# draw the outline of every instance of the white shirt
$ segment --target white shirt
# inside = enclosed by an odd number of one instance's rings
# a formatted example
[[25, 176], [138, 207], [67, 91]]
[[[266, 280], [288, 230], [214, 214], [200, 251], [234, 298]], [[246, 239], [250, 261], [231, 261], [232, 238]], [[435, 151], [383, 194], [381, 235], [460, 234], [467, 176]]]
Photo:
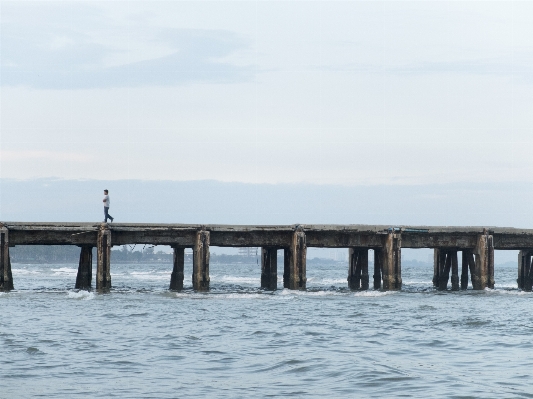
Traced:
[[110, 207], [110, 200], [109, 195], [105, 195], [104, 198], [104, 207]]

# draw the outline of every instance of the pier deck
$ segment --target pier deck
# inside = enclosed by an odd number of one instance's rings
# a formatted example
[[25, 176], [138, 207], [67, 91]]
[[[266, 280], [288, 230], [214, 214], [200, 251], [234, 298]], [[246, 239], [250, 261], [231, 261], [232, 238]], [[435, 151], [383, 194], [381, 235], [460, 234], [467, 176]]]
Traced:
[[[175, 250], [170, 289], [180, 290], [183, 286], [184, 248], [193, 248], [193, 288], [200, 291], [209, 289], [209, 246], [232, 247], [262, 247], [261, 286], [267, 289], [277, 289], [277, 250], [284, 250], [284, 287], [291, 289], [306, 289], [306, 253], [308, 247], [345, 248], [349, 249], [348, 284], [351, 289], [369, 289], [368, 250], [374, 251], [373, 289], [396, 290], [401, 288], [401, 248], [434, 248], [434, 286], [446, 290], [451, 272], [452, 289], [467, 289], [469, 273], [474, 289], [494, 288], [494, 250], [519, 250], [518, 263], [518, 288], [531, 291], [533, 283], [533, 229], [524, 229], [493, 227], [454, 227], [363, 225], [225, 225], [94, 223], [43, 223], [1, 222], [0, 227], [0, 290], [8, 291], [14, 288], [8, 247], [20, 245], [76, 245], [81, 247], [79, 269], [75, 287], [82, 289], [90, 288], [92, 277], [92, 248], [97, 247], [96, 289], [104, 290], [111, 289], [111, 247], [129, 244], [169, 245]], [[459, 280], [458, 252], [462, 252], [461, 277]]]

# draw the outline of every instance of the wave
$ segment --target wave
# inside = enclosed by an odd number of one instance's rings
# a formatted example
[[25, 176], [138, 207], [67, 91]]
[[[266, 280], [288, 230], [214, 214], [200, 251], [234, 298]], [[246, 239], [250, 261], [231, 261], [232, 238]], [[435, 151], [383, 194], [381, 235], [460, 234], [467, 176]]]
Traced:
[[12, 272], [13, 274], [24, 275], [36, 274], [40, 274], [40, 271], [34, 270], [22, 269], [16, 268], [12, 268]]
[[76, 275], [78, 271], [76, 268], [71, 268], [63, 267], [61, 268], [56, 269], [52, 269], [50, 270], [54, 272], [54, 275], [61, 275], [65, 274], [72, 275]]
[[401, 291], [372, 291], [368, 290], [370, 291], [362, 291], [354, 293], [353, 296], [360, 297], [379, 297], [391, 295], [399, 293]]
[[307, 290], [307, 291], [292, 290], [285, 288], [283, 290], [279, 291], [278, 295], [285, 296], [334, 296], [345, 295], [345, 293], [343, 293], [336, 291], [329, 291], [324, 290], [314, 291]]
[[135, 278], [140, 280], [165, 281], [170, 280], [171, 273], [166, 271], [164, 272], [160, 272], [152, 271], [150, 272], [131, 272], [130, 275]]
[[91, 300], [95, 298], [95, 294], [92, 292], [81, 290], [79, 291], [70, 291], [67, 293], [67, 297], [72, 299], [87, 300]]
[[231, 276], [225, 275], [219, 278], [217, 275], [211, 277], [211, 281], [220, 282], [230, 283], [243, 284], [251, 284], [258, 285], [259, 287], [261, 279], [260, 278], [252, 277], [243, 277]]

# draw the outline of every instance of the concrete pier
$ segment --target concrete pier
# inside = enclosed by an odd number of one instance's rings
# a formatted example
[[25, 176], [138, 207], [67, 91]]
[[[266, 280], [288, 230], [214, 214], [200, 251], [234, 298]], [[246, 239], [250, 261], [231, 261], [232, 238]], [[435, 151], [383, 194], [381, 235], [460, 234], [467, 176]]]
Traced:
[[263, 247], [261, 251], [261, 288], [272, 290], [277, 290], [277, 248], [267, 247]]
[[173, 246], [173, 269], [171, 275], [171, 279], [169, 289], [174, 291], [178, 291], [183, 289], [184, 275], [185, 251], [184, 247], [177, 246]]
[[[368, 251], [373, 250], [374, 258], [373, 289], [396, 290], [402, 289], [401, 248], [430, 248], [435, 250], [433, 285], [440, 289], [448, 289], [451, 274], [451, 290], [466, 289], [470, 272], [473, 289], [480, 290], [494, 287], [494, 250], [519, 250], [517, 283], [520, 289], [531, 290], [533, 283], [532, 259], [533, 251], [533, 229], [486, 227], [385, 226], [381, 225], [293, 225], [271, 226], [156, 224], [54, 223], [0, 222], [0, 291], [11, 291], [14, 285], [11, 271], [10, 248], [19, 245], [74, 245], [81, 248], [76, 288], [87, 289], [91, 286], [90, 248], [97, 247], [96, 288], [105, 291], [111, 289], [111, 247], [134, 244], [167, 245], [174, 248], [174, 259], [170, 284], [171, 291], [183, 289], [184, 248], [193, 248], [193, 289], [204, 292], [210, 288], [209, 257], [210, 246], [231, 247], [262, 247], [261, 287], [275, 290], [277, 283], [277, 250], [284, 250], [283, 285], [287, 289], [305, 290], [307, 285], [306, 268], [307, 248], [344, 248], [349, 251], [348, 286], [352, 289], [369, 289]], [[458, 252], [462, 253], [461, 275], [459, 278]]]
[[76, 289], [80, 289], [87, 290], [91, 288], [92, 278], [92, 251], [93, 247], [88, 245], [81, 246], [79, 265], [75, 287]]

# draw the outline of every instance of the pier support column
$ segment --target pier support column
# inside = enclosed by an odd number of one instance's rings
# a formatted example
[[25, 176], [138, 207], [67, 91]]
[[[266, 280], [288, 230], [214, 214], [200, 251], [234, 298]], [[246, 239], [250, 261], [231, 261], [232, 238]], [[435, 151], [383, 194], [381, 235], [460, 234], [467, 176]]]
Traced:
[[435, 249], [434, 256], [434, 275], [433, 282], [436, 287], [441, 290], [445, 290], [448, 288], [448, 284], [450, 277], [450, 270], [452, 273], [452, 290], [459, 290], [459, 283], [457, 250], [451, 249]]
[[83, 245], [82, 247], [81, 245], [79, 264], [75, 287], [76, 289], [87, 290], [91, 289], [92, 275], [92, 246]]
[[452, 275], [451, 280], [452, 286], [451, 290], [455, 291], [459, 290], [460, 286], [459, 285], [458, 261], [458, 251], [454, 250], [456, 251], [450, 251], [449, 255], [447, 256], [451, 256], [451, 261]]
[[475, 258], [475, 264], [474, 271], [472, 274], [472, 281], [473, 289], [478, 290], [482, 290], [486, 288], [494, 288], [494, 255], [493, 236], [486, 233], [478, 236], [477, 244], [474, 250]]
[[290, 287], [290, 249], [288, 248], [284, 248], [284, 262], [283, 283], [283, 287], [287, 289], [291, 288]]
[[14, 289], [11, 267], [9, 251], [9, 246], [8, 229], [2, 227], [0, 230], [0, 291], [8, 291]]
[[261, 287], [270, 290], [277, 290], [277, 248], [263, 247], [261, 253], [262, 253], [261, 260]]
[[96, 285], [96, 289], [105, 291], [111, 289], [110, 261], [111, 253], [111, 231], [103, 225], [98, 232], [97, 245], [97, 262]]
[[401, 269], [401, 235], [390, 232], [385, 236], [382, 249], [383, 249], [382, 271], [383, 275], [383, 290], [400, 290], [402, 286]]
[[210, 232], [205, 230], [201, 230], [196, 233], [195, 244], [193, 250], [193, 274], [192, 279], [193, 285], [193, 289], [199, 291], [208, 291], [210, 283], [209, 270], [209, 266], [210, 254], [209, 250], [210, 242]]
[[381, 278], [382, 262], [383, 256], [382, 252], [383, 252], [381, 248], [374, 248], [374, 264], [373, 285], [374, 289], [376, 290], [381, 288]]
[[300, 226], [298, 229], [294, 231], [289, 250], [289, 289], [296, 290], [306, 290], [306, 250], [307, 252], [305, 232]]
[[460, 289], [465, 291], [468, 287], [468, 276], [469, 264], [468, 253], [465, 249], [462, 252], [462, 262], [461, 281], [461, 285]]
[[440, 250], [439, 263], [440, 270], [439, 273], [439, 290], [446, 290], [448, 284], [451, 267], [452, 259], [450, 251], [446, 250]]
[[349, 288], [353, 290], [367, 290], [369, 286], [368, 263], [368, 249], [359, 249], [349, 248], [349, 261], [348, 284]]
[[446, 254], [444, 250], [439, 248], [435, 248], [434, 251], [434, 265], [433, 286], [437, 288], [441, 287], [440, 286], [440, 282], [442, 277], [442, 271], [443, 271], [446, 258]]
[[518, 288], [527, 291], [531, 291], [533, 287], [533, 272], [531, 268], [533, 251], [529, 250], [520, 250], [518, 256], [518, 277], [517, 281], [518, 285]]
[[184, 275], [184, 270], [185, 248], [183, 247], [173, 246], [173, 269], [171, 275], [169, 290], [178, 291], [183, 289]]

